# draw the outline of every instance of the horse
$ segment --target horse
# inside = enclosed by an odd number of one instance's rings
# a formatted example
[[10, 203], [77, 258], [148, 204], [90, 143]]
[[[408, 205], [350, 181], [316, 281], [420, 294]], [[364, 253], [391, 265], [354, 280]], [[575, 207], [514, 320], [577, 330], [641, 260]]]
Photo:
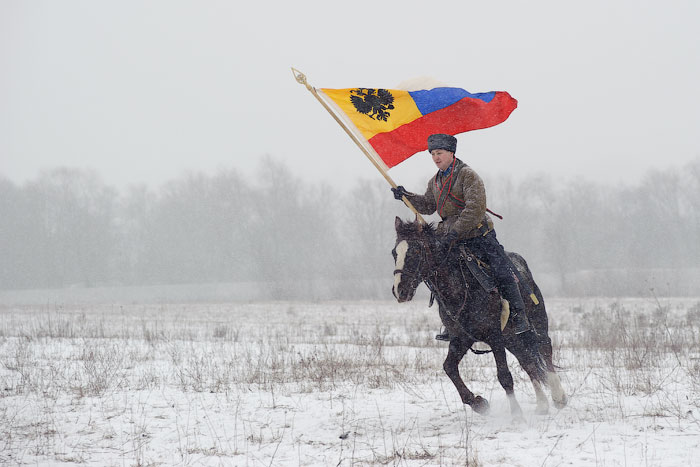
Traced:
[[[516, 421], [523, 421], [523, 412], [515, 396], [513, 379], [506, 360], [506, 349], [514, 355], [531, 380], [537, 399], [536, 414], [548, 414], [549, 404], [542, 387], [549, 386], [553, 403], [558, 410], [567, 405], [567, 398], [552, 361], [552, 345], [548, 333], [548, 320], [543, 298], [524, 259], [516, 253], [507, 252], [527, 286], [537, 300], [525, 297], [527, 317], [535, 330], [515, 335], [511, 321], [504, 322], [508, 315], [508, 306], [496, 289], [487, 290], [466, 265], [465, 261], [479, 261], [472, 256], [457, 260], [439, 260], [437, 256], [440, 246], [433, 224], [425, 225], [418, 222], [404, 222], [397, 216], [395, 222], [396, 244], [392, 251], [395, 263], [393, 293], [399, 303], [411, 301], [419, 284], [424, 282], [431, 292], [431, 306], [434, 297], [437, 301], [441, 320], [451, 336], [448, 353], [443, 365], [443, 369], [456, 388], [463, 402], [479, 414], [487, 415], [490, 407], [487, 400], [469, 390], [459, 373], [459, 363], [476, 341], [488, 344], [495, 359], [498, 380], [505, 391], [509, 402], [511, 414]], [[449, 255], [453, 258], [459, 255]]]

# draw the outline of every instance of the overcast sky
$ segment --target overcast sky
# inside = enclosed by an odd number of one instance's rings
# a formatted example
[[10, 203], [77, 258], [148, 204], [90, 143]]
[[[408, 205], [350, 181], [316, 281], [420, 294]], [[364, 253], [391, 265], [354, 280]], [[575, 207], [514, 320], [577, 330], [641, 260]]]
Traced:
[[[458, 156], [487, 176], [544, 172], [559, 178], [587, 178], [613, 182], [637, 179], [650, 168], [679, 167], [699, 156], [700, 102], [700, 3], [696, 0], [660, 2], [656, 0], [564, 2], [560, 0], [531, 2], [513, 1], [454, 2], [368, 1], [339, 2], [141, 1], [40, 1], [0, 0], [0, 175], [19, 183], [36, 177], [41, 169], [63, 166], [95, 169], [106, 182], [121, 187], [144, 182], [156, 186], [189, 170], [213, 173], [218, 169], [234, 167], [251, 174], [264, 153], [286, 160], [295, 173], [308, 179], [321, 178], [345, 188], [358, 177], [381, 177], [309, 92], [294, 80], [290, 66], [303, 70], [314, 87], [394, 87], [406, 80], [423, 75], [472, 92], [506, 90], [520, 103], [505, 124], [459, 135]], [[426, 151], [390, 171], [396, 181], [418, 191], [435, 169]]]

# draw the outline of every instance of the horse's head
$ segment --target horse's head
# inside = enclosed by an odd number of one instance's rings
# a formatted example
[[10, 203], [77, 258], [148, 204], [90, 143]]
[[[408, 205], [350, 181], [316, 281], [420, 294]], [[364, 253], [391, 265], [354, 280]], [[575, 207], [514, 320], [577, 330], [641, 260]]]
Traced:
[[418, 222], [404, 222], [396, 216], [395, 225], [397, 235], [395, 247], [392, 252], [395, 262], [393, 294], [399, 302], [411, 301], [418, 286], [423, 280], [429, 269], [431, 255], [430, 244], [435, 241], [432, 226], [426, 226]]

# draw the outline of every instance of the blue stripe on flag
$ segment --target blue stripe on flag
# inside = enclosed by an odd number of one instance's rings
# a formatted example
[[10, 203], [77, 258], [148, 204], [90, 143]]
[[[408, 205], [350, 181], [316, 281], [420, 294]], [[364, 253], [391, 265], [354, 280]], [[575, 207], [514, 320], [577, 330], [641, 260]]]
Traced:
[[473, 94], [461, 88], [444, 87], [440, 87], [429, 90], [411, 91], [409, 93], [414, 100], [419, 111], [424, 115], [449, 106], [466, 97], [479, 99], [487, 103], [491, 101], [495, 96], [495, 92], [479, 93]]

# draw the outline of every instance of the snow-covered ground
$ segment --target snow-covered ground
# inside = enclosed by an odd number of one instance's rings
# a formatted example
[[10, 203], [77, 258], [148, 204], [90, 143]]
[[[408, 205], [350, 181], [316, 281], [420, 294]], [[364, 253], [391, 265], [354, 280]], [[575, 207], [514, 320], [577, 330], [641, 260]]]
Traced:
[[243, 304], [0, 307], [0, 465], [265, 465], [344, 466], [358, 465], [581, 466], [700, 466], [700, 300], [684, 299], [554, 299], [547, 301], [555, 358], [570, 403], [562, 410], [536, 416], [534, 391], [516, 362], [509, 356], [518, 398], [526, 415], [524, 424], [512, 421], [505, 393], [497, 382], [492, 356], [468, 354], [460, 368], [469, 388], [491, 401], [491, 415], [484, 417], [464, 406], [442, 368], [447, 345], [432, 338], [439, 329], [437, 313], [423, 301], [400, 305], [390, 302], [259, 303]]

